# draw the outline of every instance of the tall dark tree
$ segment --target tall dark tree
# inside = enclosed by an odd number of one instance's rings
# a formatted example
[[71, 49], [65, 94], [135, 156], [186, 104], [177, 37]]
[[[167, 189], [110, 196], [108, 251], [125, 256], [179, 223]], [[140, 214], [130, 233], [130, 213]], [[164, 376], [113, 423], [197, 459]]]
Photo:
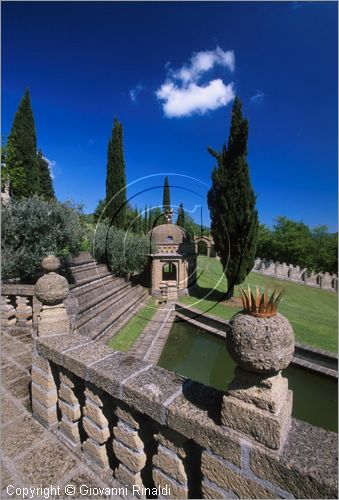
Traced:
[[148, 210], [147, 205], [145, 205], [143, 221], [143, 232], [146, 234], [148, 231]]
[[247, 161], [248, 125], [248, 120], [243, 117], [241, 101], [236, 97], [233, 106], [230, 133], [227, 148], [225, 144], [221, 152], [216, 152], [208, 147], [208, 151], [217, 159], [217, 164], [212, 173], [212, 186], [208, 194], [208, 203], [211, 219], [211, 231], [215, 244], [215, 250], [219, 253], [228, 284], [227, 300], [233, 297], [234, 285], [242, 283], [253, 267], [255, 259], [258, 229], [258, 214], [256, 208], [256, 198], [250, 180], [249, 169]]
[[126, 225], [126, 214], [127, 210], [126, 203], [126, 181], [125, 166], [123, 144], [123, 127], [115, 116], [112, 134], [108, 146], [106, 183], [106, 192], [107, 214], [110, 218], [113, 226], [118, 228], [125, 229]]
[[183, 205], [183, 203], [180, 203], [178, 211], [178, 215], [176, 224], [184, 229], [185, 229], [185, 213]]
[[47, 200], [55, 199], [55, 195], [50, 171], [48, 163], [43, 157], [42, 151], [40, 149], [37, 154], [37, 161], [39, 169], [39, 189], [38, 193], [42, 196]]
[[170, 210], [171, 206], [170, 205], [170, 191], [168, 177], [166, 176], [164, 180], [163, 197], [163, 208], [164, 212]]
[[33, 113], [30, 100], [29, 90], [27, 89], [15, 115], [10, 134], [8, 138], [6, 164], [5, 170], [10, 182], [10, 187], [12, 195], [18, 198], [26, 196], [30, 196], [35, 193], [39, 193], [39, 165], [37, 160], [36, 143], [36, 134]]

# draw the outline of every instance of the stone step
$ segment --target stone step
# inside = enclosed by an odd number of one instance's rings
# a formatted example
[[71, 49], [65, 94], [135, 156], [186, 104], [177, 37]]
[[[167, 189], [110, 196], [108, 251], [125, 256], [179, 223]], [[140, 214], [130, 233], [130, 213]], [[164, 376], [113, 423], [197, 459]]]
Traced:
[[91, 287], [95, 288], [95, 284], [101, 283], [105, 279], [109, 280], [109, 278], [114, 279], [118, 279], [118, 278], [114, 276], [108, 271], [106, 273], [101, 275], [94, 278], [93, 277], [82, 280], [74, 284], [71, 284], [71, 289], [78, 295], [84, 293], [85, 287], [87, 292], [89, 287]]
[[81, 327], [86, 324], [90, 327], [94, 323], [96, 324], [105, 320], [111, 313], [112, 309], [115, 310], [120, 307], [120, 303], [124, 300], [128, 300], [129, 296], [133, 294], [134, 290], [131, 285], [127, 282], [122, 288], [111, 295], [104, 300], [100, 302], [90, 309], [85, 311], [83, 314], [79, 314], [78, 319], [78, 327]]
[[87, 279], [95, 278], [104, 274], [107, 274], [109, 271], [105, 264], [98, 264], [94, 261], [89, 263], [77, 266], [72, 266], [69, 268], [69, 272], [75, 283], [77, 283]]
[[141, 293], [142, 287], [138, 287], [138, 289], [135, 289], [131, 292], [128, 297], [124, 297], [119, 300], [115, 305], [113, 309], [108, 309], [109, 313], [108, 317], [104, 317], [104, 315], [100, 315], [100, 318], [94, 318], [93, 321], [86, 324], [81, 328], [79, 330], [80, 333], [90, 337], [92, 339], [97, 339], [101, 337], [107, 333], [120, 319], [122, 319], [123, 315], [133, 308], [141, 299]]
[[78, 303], [80, 308], [80, 313], [84, 313], [88, 309], [92, 308], [100, 302], [120, 291], [124, 287], [130, 284], [124, 280], [119, 279], [115, 278], [108, 281], [102, 282], [100, 280], [93, 286], [84, 292], [76, 295], [78, 299]]
[[120, 331], [128, 322], [134, 316], [144, 307], [145, 303], [148, 299], [149, 293], [148, 291], [144, 291], [133, 305], [126, 310], [118, 319], [103, 332], [97, 337], [101, 341], [106, 343]]

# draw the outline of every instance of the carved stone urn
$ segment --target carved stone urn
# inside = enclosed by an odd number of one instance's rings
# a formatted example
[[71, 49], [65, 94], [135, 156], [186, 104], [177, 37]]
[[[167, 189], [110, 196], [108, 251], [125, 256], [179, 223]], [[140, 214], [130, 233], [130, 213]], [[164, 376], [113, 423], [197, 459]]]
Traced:
[[275, 298], [275, 292], [269, 299], [266, 291], [261, 296], [257, 287], [255, 297], [250, 290], [242, 295], [244, 310], [232, 317], [229, 323], [226, 338], [226, 344], [229, 354], [236, 363], [235, 377], [229, 386], [227, 393], [223, 398], [222, 419], [223, 424], [246, 434], [270, 448], [280, 449], [285, 441], [290, 423], [293, 394], [288, 388], [288, 380], [282, 376], [281, 371], [288, 367], [293, 357], [295, 342], [292, 326], [284, 316], [277, 313], [277, 307], [282, 294]]

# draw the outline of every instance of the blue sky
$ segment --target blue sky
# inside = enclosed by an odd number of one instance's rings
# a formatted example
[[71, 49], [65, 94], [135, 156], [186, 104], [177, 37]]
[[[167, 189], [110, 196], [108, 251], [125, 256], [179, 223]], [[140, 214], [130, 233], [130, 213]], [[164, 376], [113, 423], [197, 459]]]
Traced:
[[[202, 204], [204, 224], [209, 222], [206, 197], [214, 160], [207, 152], [207, 145], [219, 150], [228, 137], [232, 99], [236, 93], [242, 101], [244, 114], [249, 118], [249, 165], [261, 222], [271, 225], [279, 214], [314, 225], [327, 224], [332, 232], [337, 229], [337, 84], [337, 4], [333, 2], [64, 2], [2, 2], [2, 135], [8, 135], [16, 109], [26, 87], [30, 89], [39, 146], [52, 164], [56, 194], [60, 200], [70, 199], [85, 203], [85, 212], [91, 212], [105, 192], [107, 144], [115, 114], [123, 123], [126, 171], [129, 186], [128, 193], [139, 206], [161, 204], [163, 174], [169, 174], [173, 205], [183, 202], [188, 210]], [[155, 188], [139, 195], [139, 190]], [[200, 208], [193, 217], [199, 220]], [[139, 177], [154, 176], [138, 182]]]

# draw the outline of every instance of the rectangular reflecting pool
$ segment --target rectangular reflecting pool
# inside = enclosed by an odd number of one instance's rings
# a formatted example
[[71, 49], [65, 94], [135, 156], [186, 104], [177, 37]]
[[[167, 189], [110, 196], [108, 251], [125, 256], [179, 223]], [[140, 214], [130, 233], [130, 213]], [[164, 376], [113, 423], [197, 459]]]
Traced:
[[[173, 324], [167, 341], [159, 361], [158, 365], [162, 367], [209, 386], [225, 391], [233, 377], [235, 364], [228, 354], [224, 340], [187, 322], [178, 321]], [[300, 367], [290, 366], [284, 373], [294, 394], [293, 413], [294, 417], [325, 429], [337, 432], [338, 425], [337, 392], [337, 381], [319, 374], [314, 373]]]

